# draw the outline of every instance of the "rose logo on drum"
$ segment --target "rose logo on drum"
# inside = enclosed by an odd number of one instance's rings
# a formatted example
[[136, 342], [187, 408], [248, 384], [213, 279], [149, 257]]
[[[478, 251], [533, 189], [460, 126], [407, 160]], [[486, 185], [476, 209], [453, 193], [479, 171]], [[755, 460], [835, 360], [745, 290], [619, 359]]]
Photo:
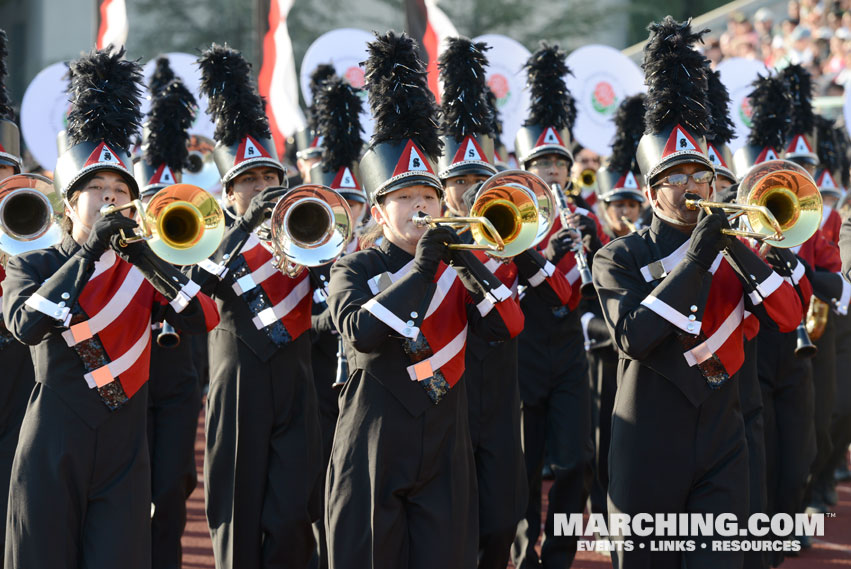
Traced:
[[489, 87], [493, 92], [497, 99], [497, 107], [502, 108], [507, 104], [511, 97], [511, 93], [509, 83], [506, 77], [498, 73], [494, 73], [486, 80]]
[[613, 114], [619, 101], [611, 84], [606, 81], [599, 81], [596, 85], [592, 93], [591, 98], [592, 105], [595, 111], [603, 115], [609, 115]]
[[749, 97], [744, 97], [741, 102], [738, 110], [741, 121], [749, 128], [753, 127], [752, 126], [752, 121], [753, 109]]

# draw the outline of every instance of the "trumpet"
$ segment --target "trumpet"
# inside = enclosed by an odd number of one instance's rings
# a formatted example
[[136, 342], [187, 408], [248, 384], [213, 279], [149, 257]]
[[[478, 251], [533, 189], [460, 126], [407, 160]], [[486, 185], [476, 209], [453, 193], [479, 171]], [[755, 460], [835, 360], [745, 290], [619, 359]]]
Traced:
[[634, 232], [641, 228], [640, 219], [633, 223], [627, 216], [623, 215], [620, 219], [624, 225], [628, 228], [630, 232]]
[[484, 183], [478, 194], [468, 217], [434, 217], [426, 215], [415, 215], [411, 220], [418, 225], [445, 225], [454, 226], [469, 225], [475, 244], [451, 244], [448, 248], [456, 250], [485, 250], [492, 256], [505, 259], [516, 256], [532, 246], [538, 238], [541, 223], [537, 197], [532, 190], [515, 179], [507, 183], [512, 171], [506, 171], [492, 177]]
[[0, 183], [0, 255], [3, 267], [7, 258], [29, 251], [46, 248], [60, 242], [62, 237], [61, 223], [64, 213], [61, 197], [50, 180], [42, 176], [31, 174], [21, 174], [8, 177]]
[[747, 229], [724, 229], [723, 234], [748, 237], [761, 241], [765, 245], [787, 248], [794, 247], [807, 241], [820, 226], [822, 214], [822, 200], [816, 184], [803, 168], [792, 162], [784, 160], [772, 160], [760, 164], [752, 168], [740, 183], [736, 203], [727, 203], [702, 200], [686, 199], [686, 205], [691, 208], [703, 207], [708, 213], [711, 208], [719, 208], [731, 213], [729, 220], [739, 219]]
[[176, 265], [192, 265], [204, 260], [214, 253], [223, 239], [225, 228], [223, 211], [213, 196], [199, 187], [187, 184], [177, 184], [164, 188], [155, 194], [146, 207], [138, 199], [121, 206], [108, 205], [101, 207], [100, 214], [105, 215], [127, 209], [135, 209], [139, 226], [131, 235], [121, 233], [120, 246], [145, 240], [155, 254], [167, 262]]
[[595, 188], [597, 184], [597, 172], [589, 167], [581, 171], [579, 177], [574, 182], [574, 184], [577, 188], [580, 191], [587, 188]]
[[[592, 276], [585, 252], [583, 242], [579, 239], [574, 240], [573, 250], [581, 280], [580, 289], [580, 293], [583, 298], [593, 298], [595, 293]], [[569, 220], [570, 211], [568, 207], [568, 200], [560, 184], [554, 183], [552, 186], [554, 192], [559, 200], [561, 220], [564, 226], [578, 231]]]
[[346, 200], [337, 192], [325, 186], [313, 184], [306, 184], [292, 189], [279, 200], [273, 210], [269, 221], [270, 229], [270, 240], [275, 256], [274, 266], [292, 277], [296, 276], [306, 267], [319, 266], [333, 261], [343, 253], [347, 244], [352, 237], [353, 227], [353, 216]]

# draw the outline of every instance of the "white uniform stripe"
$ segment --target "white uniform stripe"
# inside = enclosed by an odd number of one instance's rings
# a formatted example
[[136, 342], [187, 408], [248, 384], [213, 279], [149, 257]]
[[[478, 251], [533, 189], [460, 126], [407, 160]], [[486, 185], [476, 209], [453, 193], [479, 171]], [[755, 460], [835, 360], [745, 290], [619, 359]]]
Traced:
[[684, 356], [690, 367], [703, 362], [710, 358], [721, 347], [740, 325], [744, 318], [744, 297], [742, 297], [736, 307], [727, 317], [717, 330], [705, 341], [686, 352], [684, 352]]
[[[547, 261], [544, 267], [540, 269], [537, 273], [528, 279], [529, 284], [533, 287], [536, 287], [543, 283], [547, 278], [553, 276], [555, 268], [553, 264]], [[578, 269], [577, 274], [578, 276]]]
[[805, 269], [803, 263], [798, 262], [793, 270], [791, 277], [793, 284], [797, 285], [802, 277], [803, 277], [805, 273]]
[[701, 321], [690, 321], [687, 316], [681, 313], [663, 301], [652, 295], [648, 295], [641, 303], [678, 328], [687, 333], [694, 335], [698, 335], [700, 331]]
[[257, 314], [252, 320], [256, 328], [259, 329], [269, 326], [286, 316], [289, 312], [293, 310], [310, 291], [310, 280], [306, 278], [300, 282], [290, 291], [284, 299], [274, 306], [265, 309]]
[[199, 267], [209, 273], [215, 276], [221, 280], [228, 273], [228, 268], [223, 265], [214, 262], [209, 259], [205, 259], [198, 263]]
[[113, 250], [107, 249], [95, 263], [93, 272], [89, 279], [90, 281], [98, 276], [113, 266], [117, 260], [117, 256]]
[[414, 326], [409, 326], [397, 316], [384, 306], [374, 299], [370, 299], [363, 306], [367, 311], [394, 330], [404, 336], [415, 340], [419, 334], [419, 328]]
[[484, 317], [493, 309], [494, 305], [488, 298], [485, 298], [477, 304], [477, 308], [481, 316]]
[[837, 304], [834, 308], [835, 312], [840, 315], [846, 315], [847, 313], [848, 305], [851, 300], [851, 283], [843, 277], [841, 273], [836, 273], [842, 280], [842, 292], [839, 300]]
[[456, 270], [452, 267], [447, 267], [436, 282], [436, 286], [425, 316], [427, 318], [433, 314], [447, 296], [457, 276]]
[[[85, 322], [90, 333], [84, 338], [80, 338], [80, 342], [87, 339], [103, 330], [116, 320], [128, 306], [144, 281], [144, 276], [133, 266], [128, 272], [119, 288], [105, 306]], [[68, 346], [74, 346], [79, 342], [74, 339], [74, 334], [71, 329], [61, 332]]]
[[574, 266], [569, 272], [564, 275], [570, 286], [572, 286], [580, 277], [580, 272], [577, 266]]
[[394, 273], [382, 273], [371, 278], [368, 282], [370, 289], [374, 295], [382, 291], [379, 284], [379, 280], [382, 275], [386, 275], [390, 280], [391, 283], [395, 283], [400, 278], [409, 272], [413, 265], [414, 260], [413, 259]]
[[190, 279], [188, 282], [184, 284], [178, 294], [169, 304], [176, 313], [180, 313], [185, 309], [200, 290], [200, 286]]
[[144, 326], [142, 335], [137, 340], [129, 350], [111, 362], [99, 369], [85, 374], [84, 377], [90, 388], [97, 387], [93, 375], [105, 367], [113, 379], [113, 380], [132, 367], [138, 360], [144, 352], [150, 341], [151, 331], [150, 320], [148, 325]]
[[779, 274], [772, 272], [769, 277], [762, 282], [757, 284], [757, 289], [749, 293], [749, 297], [754, 305], [758, 305], [759, 304], [779, 288], [783, 283], [783, 279]]
[[236, 280], [232, 287], [239, 296], [251, 290], [269, 278], [280, 272], [273, 265], [272, 260], [270, 260], [255, 271], [245, 275]]
[[[429, 362], [432, 370], [438, 370], [461, 352], [466, 343], [467, 326], [466, 324], [462, 331], [452, 340], [430, 357], [425, 360]], [[414, 382], [417, 378], [414, 368], [417, 365], [422, 364], [422, 362], [418, 363], [407, 367], [410, 379]]]
[[64, 323], [68, 322], [70, 315], [70, 307], [66, 306], [62, 307], [36, 293], [35, 293], [26, 300], [25, 305]]

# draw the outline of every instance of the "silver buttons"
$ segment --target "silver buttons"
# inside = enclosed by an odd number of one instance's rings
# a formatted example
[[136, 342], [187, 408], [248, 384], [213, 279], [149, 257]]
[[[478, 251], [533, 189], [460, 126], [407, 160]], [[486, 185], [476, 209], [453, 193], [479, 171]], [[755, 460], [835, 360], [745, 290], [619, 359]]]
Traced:
[[60, 301], [58, 304], [58, 306], [64, 308], [66, 305], [67, 304], [63, 301]]
[[60, 295], [63, 300], [67, 300], [70, 298], [70, 294], [68, 292], [64, 292]]
[[406, 326], [411, 327], [415, 326], [413, 320], [409, 320], [406, 322]]
[[222, 258], [224, 259], [222, 260], [228, 260], [230, 256], [229, 254], [225, 253]]
[[687, 327], [687, 330], [691, 332], [692, 331], [694, 330], [695, 326], [693, 323], [689, 323]]
[[410, 314], [411, 319], [412, 318], [416, 318], [418, 317], [418, 313], [416, 311], [412, 311]]
[[691, 305], [690, 310], [690, 311], [694, 313], [698, 311], [698, 307], [695, 305]]
[[696, 316], [692, 314], [693, 315], [689, 315], [688, 319], [693, 322], [694, 321], [696, 320]]

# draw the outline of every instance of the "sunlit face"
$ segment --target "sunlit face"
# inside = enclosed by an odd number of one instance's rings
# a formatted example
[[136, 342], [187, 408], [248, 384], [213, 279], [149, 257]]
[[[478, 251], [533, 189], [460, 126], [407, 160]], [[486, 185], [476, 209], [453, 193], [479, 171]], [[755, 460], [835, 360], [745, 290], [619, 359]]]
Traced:
[[[83, 243], [87, 239], [90, 229], [101, 216], [100, 209], [106, 205], [122, 206], [130, 202], [132, 198], [130, 187], [124, 178], [118, 173], [104, 170], [95, 173], [79, 191], [74, 210], [77, 219], [72, 218], [72, 237], [79, 243]], [[134, 214], [129, 210], [124, 210], [120, 212], [129, 218]]]
[[822, 194], [823, 205], [833, 209], [837, 204], [839, 200], [838, 196], [827, 194]]
[[319, 163], [321, 159], [321, 154], [307, 158], [298, 158], [296, 164], [304, 184], [311, 183], [310, 171], [315, 164]]
[[257, 166], [242, 173], [231, 181], [228, 185], [226, 194], [229, 201], [233, 204], [235, 213], [240, 216], [244, 214], [248, 207], [253, 197], [268, 187], [277, 186], [281, 184], [280, 171], [274, 168], [266, 166]]
[[486, 176], [478, 174], [465, 174], [467, 175], [455, 176], [447, 179], [444, 183], [447, 206], [454, 214], [464, 216], [468, 214], [463, 198], [464, 193], [472, 186], [479, 182], [486, 180]]
[[641, 205], [637, 200], [631, 199], [612, 200], [606, 204], [605, 213], [609, 225], [614, 233], [618, 236], [626, 234], [630, 231], [629, 227], [623, 222], [622, 218], [626, 217], [630, 222], [635, 223], [638, 219], [641, 212]]
[[396, 190], [386, 195], [382, 204], [371, 208], [372, 215], [376, 222], [382, 226], [384, 237], [402, 249], [414, 255], [416, 249], [416, 245], [427, 228], [416, 225], [412, 220], [413, 216], [419, 212], [435, 217], [439, 216], [441, 212], [441, 203], [437, 192], [433, 187], [420, 184]]
[[581, 151], [574, 156], [575, 162], [571, 169], [571, 176], [574, 180], [578, 179], [584, 170], [592, 170], [595, 172], [601, 167], [601, 160], [600, 156], [591, 150], [584, 147]]
[[[657, 182], [648, 190], [651, 203], [656, 211], [684, 226], [695, 226], [699, 213], [699, 209], [691, 209], [686, 206], [686, 193], [696, 194], [702, 199], [709, 199], [712, 193], [712, 183], [697, 183], [691, 175], [710, 169], [706, 166], [698, 163], [684, 163], [672, 167], [664, 171], [659, 177]], [[683, 186], [675, 186], [667, 181], [667, 177], [675, 174], [685, 174], [689, 175], [687, 183]]]
[[15, 174], [15, 167], [5, 164], [0, 164], [0, 180], [7, 178]]
[[360, 201], [350, 199], [346, 199], [352, 214], [353, 223], [357, 224], [359, 220], [361, 220], [363, 215], [365, 204]]
[[715, 188], [718, 193], [723, 192], [735, 183], [727, 177], [719, 174], [715, 179]]
[[540, 177], [549, 185], [557, 183], [563, 188], [566, 188], [569, 178], [571, 163], [569, 159], [565, 156], [560, 154], [545, 154], [545, 155], [535, 158], [527, 162], [526, 170]]

